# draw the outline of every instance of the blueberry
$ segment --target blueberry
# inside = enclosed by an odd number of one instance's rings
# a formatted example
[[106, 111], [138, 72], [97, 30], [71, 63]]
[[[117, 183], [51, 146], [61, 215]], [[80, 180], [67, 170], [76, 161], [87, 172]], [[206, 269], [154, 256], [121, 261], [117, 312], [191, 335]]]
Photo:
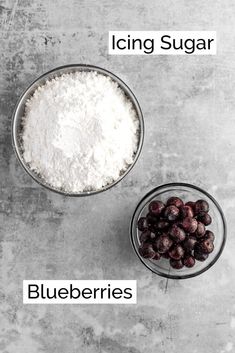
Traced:
[[178, 218], [179, 214], [179, 210], [176, 206], [172, 205], [165, 207], [164, 215], [167, 220], [172, 221], [176, 220]]
[[197, 215], [197, 219], [201, 222], [206, 226], [211, 224], [212, 220], [211, 215], [210, 217], [209, 213], [202, 211]]
[[173, 223], [176, 225], [181, 228], [183, 228], [182, 223], [182, 219], [178, 219]]
[[168, 235], [164, 234], [158, 237], [154, 245], [156, 246], [154, 248], [161, 254], [165, 253], [169, 250], [173, 243], [173, 242], [169, 237]]
[[178, 208], [182, 206], [183, 206], [184, 203], [183, 202], [179, 197], [170, 197], [167, 201], [166, 205], [168, 206], [172, 205], [177, 207]]
[[206, 231], [205, 226], [202, 222], [198, 222], [197, 228], [195, 232], [195, 235], [199, 238], [203, 237], [204, 236]]
[[160, 201], [152, 201], [149, 205], [149, 212], [152, 214], [156, 216], [160, 216], [160, 215], [164, 209], [165, 207], [164, 203]]
[[199, 249], [195, 249], [194, 254], [194, 258], [199, 261], [205, 261], [207, 259], [209, 255], [200, 251]]
[[153, 248], [153, 245], [149, 243], [144, 243], [143, 245], [139, 247], [139, 254], [144, 258], [150, 258], [148, 259], [155, 258], [153, 257], [157, 254], [156, 253]]
[[196, 201], [194, 209], [195, 209], [195, 213], [198, 214], [201, 212], [208, 212], [209, 210], [209, 205], [207, 201], [203, 200], [200, 200]]
[[183, 268], [183, 264], [181, 260], [178, 260], [170, 259], [170, 263], [171, 267], [175, 269], [179, 269]]
[[162, 256], [163, 258], [168, 259], [170, 258], [169, 253], [170, 252], [165, 252], [167, 253], [163, 253]]
[[196, 231], [197, 227], [197, 220], [194, 218], [187, 217], [182, 221], [182, 225], [185, 231], [189, 233], [194, 233]]
[[180, 214], [182, 218], [184, 218], [188, 217], [193, 218], [194, 214], [192, 207], [188, 205], [183, 205], [180, 209]]
[[158, 218], [153, 215], [154, 214], [148, 213], [146, 216], [146, 218], [148, 225], [154, 225], [158, 222]]
[[215, 238], [214, 233], [212, 231], [208, 230], [207, 230], [204, 237], [207, 239], [208, 239], [213, 242]]
[[212, 241], [209, 239], [205, 239], [201, 241], [200, 244], [200, 248], [203, 253], [211, 253], [214, 249], [213, 241]]
[[155, 256], [152, 258], [155, 260], [159, 260], [161, 258], [161, 254], [157, 252], [155, 252]]
[[197, 242], [197, 239], [193, 236], [189, 235], [185, 240], [183, 244], [183, 248], [188, 252], [193, 250]]
[[159, 230], [163, 230], [168, 228], [169, 226], [169, 222], [168, 222], [164, 220], [159, 220], [156, 225], [156, 228]]
[[146, 216], [147, 223], [148, 225], [148, 229], [152, 231], [153, 233], [156, 229], [156, 225], [158, 221], [158, 218], [154, 216], [150, 213], [149, 212]]
[[178, 260], [182, 258], [184, 255], [184, 250], [181, 245], [177, 245], [173, 247], [172, 247], [169, 252], [170, 259], [171, 258], [175, 260]]
[[187, 206], [190, 206], [194, 212], [195, 202], [190, 201], [184, 204]]
[[187, 256], [183, 259], [183, 263], [186, 267], [190, 268], [194, 266], [195, 264], [195, 258], [192, 256]]
[[171, 237], [174, 242], [181, 242], [185, 240], [186, 235], [184, 230], [176, 225], [177, 224], [173, 224], [168, 233]]
[[140, 231], [143, 231], [148, 229], [148, 223], [146, 218], [145, 217], [141, 217], [140, 219], [139, 217], [138, 224], [137, 226]]
[[151, 238], [151, 232], [149, 230], [145, 230], [140, 234], [139, 239], [141, 243], [144, 243], [150, 240]]

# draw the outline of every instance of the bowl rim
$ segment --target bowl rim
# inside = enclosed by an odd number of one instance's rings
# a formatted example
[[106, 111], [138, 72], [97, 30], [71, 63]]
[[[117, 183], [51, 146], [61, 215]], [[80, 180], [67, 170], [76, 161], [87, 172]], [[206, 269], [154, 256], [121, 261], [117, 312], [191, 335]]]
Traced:
[[[153, 273], [165, 278], [170, 279], [187, 279], [195, 277], [205, 272], [215, 264], [221, 255], [225, 246], [226, 241], [227, 237], [227, 229], [226, 220], [222, 209], [218, 203], [213, 196], [211, 196], [208, 192], [197, 186], [192, 184], [180, 182], [174, 182], [170, 183], [162, 184], [156, 187], [151, 190], [146, 194], [142, 198], [138, 203], [134, 211], [130, 224], [130, 238], [133, 250], [141, 262]], [[222, 243], [220, 248], [217, 254], [213, 260], [206, 266], [202, 269], [192, 274], [180, 275], [172, 275], [169, 273], [163, 273], [160, 271], [151, 269], [149, 265], [145, 262], [138, 252], [134, 244], [134, 239], [133, 241], [134, 233], [133, 235], [134, 227], [134, 219], [136, 215], [138, 209], [141, 204], [151, 195], [155, 193], [160, 190], [169, 187], [184, 187], [191, 188], [204, 194], [214, 203], [221, 217], [222, 222], [223, 226], [223, 234]]]
[[[58, 66], [44, 73], [30, 83], [20, 96], [16, 103], [12, 116], [11, 129], [11, 137], [13, 150], [18, 160], [26, 173], [38, 184], [51, 191], [64, 196], [77, 197], [84, 197], [98, 194], [110, 189], [121, 181], [132, 169], [138, 160], [142, 150], [144, 141], [145, 127], [143, 113], [138, 100], [133, 92], [125, 82], [121, 78], [110, 71], [95, 65], [89, 64], [68, 64], [66, 65]], [[20, 145], [17, 136], [17, 131], [18, 121], [21, 117], [17, 114], [21, 106], [24, 106], [31, 88], [40, 81], [46, 79], [47, 76], [58, 73], [58, 77], [63, 74], [63, 70], [71, 70], [71, 72], [82, 71], [96, 71], [99, 73], [109, 77], [115, 81], [131, 101], [136, 111], [140, 126], [139, 131], [139, 141], [136, 153], [135, 152], [133, 163], [128, 167], [124, 173], [120, 175], [118, 179], [102, 188], [102, 189], [76, 193], [70, 192], [63, 192], [62, 190], [54, 188], [48, 184], [45, 184], [28, 166], [24, 160], [20, 151]]]

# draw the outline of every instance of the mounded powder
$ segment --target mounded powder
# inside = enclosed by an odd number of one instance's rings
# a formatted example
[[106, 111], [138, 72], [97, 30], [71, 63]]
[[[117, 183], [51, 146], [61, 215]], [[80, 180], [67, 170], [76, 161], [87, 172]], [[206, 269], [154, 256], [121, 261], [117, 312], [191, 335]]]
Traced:
[[22, 136], [23, 157], [25, 161], [33, 171], [40, 175], [43, 180], [54, 188], [61, 189], [66, 192], [78, 193], [84, 191], [98, 190], [118, 179], [133, 161], [139, 142], [139, 119], [132, 103], [115, 81], [109, 77], [93, 71], [89, 72], [85, 71], [66, 74], [47, 81], [44, 85], [37, 88], [33, 95], [26, 103]]

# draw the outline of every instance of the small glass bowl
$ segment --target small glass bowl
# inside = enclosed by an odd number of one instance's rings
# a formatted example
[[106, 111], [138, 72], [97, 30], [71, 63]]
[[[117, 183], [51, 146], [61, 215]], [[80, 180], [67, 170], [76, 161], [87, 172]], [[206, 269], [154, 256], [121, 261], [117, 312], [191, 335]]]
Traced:
[[[224, 215], [221, 208], [215, 199], [205, 191], [193, 185], [182, 183], [170, 183], [158, 187], [149, 192], [139, 203], [135, 211], [131, 221], [130, 234], [133, 247], [137, 255], [143, 264], [154, 273], [167, 278], [176, 279], [184, 279], [196, 276], [208, 270], [219, 258], [223, 250], [226, 240], [226, 223]], [[209, 204], [210, 208], [209, 212], [212, 218], [212, 223], [208, 226], [206, 228], [214, 232], [215, 236], [214, 245], [214, 250], [204, 262], [196, 261], [195, 267], [189, 268], [183, 267], [182, 269], [178, 270], [171, 267], [168, 259], [161, 258], [159, 261], [142, 258], [139, 253], [138, 249], [140, 244], [139, 238], [140, 232], [137, 227], [138, 218], [146, 216], [148, 212], [148, 205], [153, 200], [160, 200], [164, 202], [170, 197], [177, 196], [186, 202], [191, 201], [196, 201], [199, 199], [205, 199]]]

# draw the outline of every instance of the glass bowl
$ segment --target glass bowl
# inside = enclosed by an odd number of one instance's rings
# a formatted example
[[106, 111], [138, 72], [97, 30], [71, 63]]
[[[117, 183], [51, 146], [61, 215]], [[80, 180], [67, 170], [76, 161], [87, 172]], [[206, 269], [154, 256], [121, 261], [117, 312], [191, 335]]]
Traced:
[[[129, 87], [118, 77], [109, 71], [93, 65], [79, 64], [72, 64], [59, 67], [45, 73], [34, 81], [21, 96], [15, 108], [12, 119], [12, 140], [13, 148], [20, 163], [24, 169], [37, 183], [50, 190], [66, 196], [84, 196], [96, 194], [106, 190], [112, 187], [122, 180], [130, 171], [137, 161], [142, 149], [144, 137], [144, 121], [142, 112], [139, 104], [135, 96]], [[24, 115], [25, 105], [26, 101], [30, 98], [38, 87], [44, 85], [47, 80], [60, 76], [66, 73], [78, 72], [79, 71], [95, 71], [101, 74], [109, 77], [119, 85], [119, 86], [124, 92], [127, 97], [132, 103], [139, 120], [139, 140], [137, 150], [134, 156], [133, 163], [129, 165], [127, 169], [121, 173], [118, 179], [98, 190], [79, 192], [66, 192], [62, 189], [57, 189], [45, 181], [39, 174], [35, 173], [25, 161], [23, 157], [23, 149], [21, 136], [22, 134], [22, 118]]]
[[[184, 279], [196, 276], [208, 270], [219, 258], [223, 250], [226, 239], [226, 222], [221, 208], [215, 199], [205, 191], [193, 185], [182, 183], [170, 183], [158, 187], [147, 193], [139, 203], [133, 215], [131, 222], [130, 231], [131, 241], [136, 254], [145, 266], [154, 273], [167, 278], [176, 279]], [[151, 201], [155, 199], [165, 202], [168, 198], [173, 196], [179, 196], [184, 202], [192, 201], [196, 201], [199, 199], [205, 199], [209, 204], [210, 209], [209, 212], [212, 218], [212, 223], [208, 226], [206, 228], [214, 232], [215, 236], [214, 245], [214, 250], [204, 262], [196, 261], [195, 267], [189, 268], [183, 267], [182, 269], [178, 270], [171, 267], [168, 259], [161, 258], [161, 259], [157, 261], [155, 260], [142, 258], [139, 253], [138, 250], [140, 243], [139, 238], [140, 232], [137, 227], [138, 218], [145, 216], [148, 212], [148, 206]]]

